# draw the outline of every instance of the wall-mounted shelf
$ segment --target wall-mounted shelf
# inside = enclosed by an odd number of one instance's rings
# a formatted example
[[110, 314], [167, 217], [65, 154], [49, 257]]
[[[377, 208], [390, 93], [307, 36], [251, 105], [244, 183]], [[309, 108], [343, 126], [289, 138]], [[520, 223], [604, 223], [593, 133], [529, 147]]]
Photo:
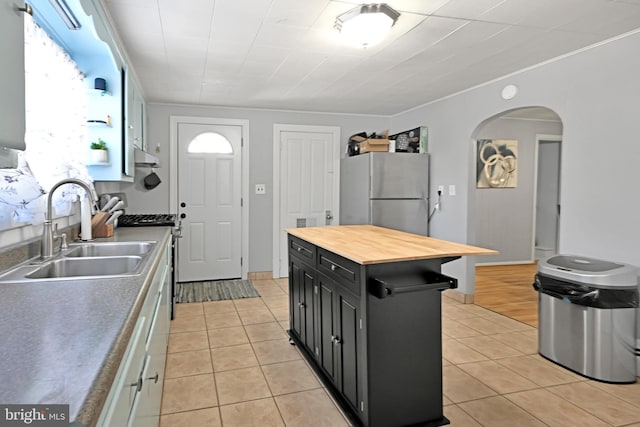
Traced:
[[108, 116], [106, 120], [98, 119], [93, 119], [87, 120], [87, 125], [93, 127], [111, 127], [111, 120]]

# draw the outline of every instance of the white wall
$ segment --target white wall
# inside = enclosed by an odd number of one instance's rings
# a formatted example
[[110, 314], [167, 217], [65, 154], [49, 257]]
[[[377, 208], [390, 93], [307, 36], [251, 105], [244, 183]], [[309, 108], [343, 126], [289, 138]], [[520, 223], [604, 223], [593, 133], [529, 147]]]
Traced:
[[[561, 202], [563, 208], [560, 225], [559, 250], [565, 253], [572, 253], [640, 265], [640, 224], [637, 219], [640, 206], [638, 194], [640, 147], [638, 140], [640, 133], [640, 54], [640, 34], [636, 33], [600, 46], [533, 68], [396, 116], [392, 120], [392, 132], [412, 127], [417, 123], [429, 125], [432, 160], [432, 184], [457, 185], [457, 196], [444, 199], [442, 211], [434, 216], [431, 226], [433, 236], [460, 242], [476, 243], [475, 217], [474, 160], [473, 140], [480, 125], [490, 118], [506, 110], [528, 106], [543, 106], [557, 112], [563, 124], [563, 142]], [[446, 265], [442, 270], [459, 278], [459, 291], [466, 293], [474, 293], [473, 272], [475, 258], [464, 258]], [[512, 100], [503, 100], [499, 94], [506, 84], [516, 84], [520, 90]]]
[[[477, 258], [477, 263], [522, 262], [532, 262], [533, 235], [535, 198], [535, 160], [536, 134], [562, 135], [562, 125], [558, 122], [512, 119], [514, 118], [498, 118], [486, 124], [477, 134], [477, 139], [512, 139], [518, 141], [517, 165], [518, 179], [516, 188], [496, 188], [476, 189], [476, 235], [475, 244], [500, 251], [498, 255]], [[476, 173], [474, 168], [472, 174]]]
[[[247, 119], [250, 123], [249, 168], [249, 181], [250, 189], [257, 183], [267, 183], [267, 195], [256, 195], [250, 190], [249, 210], [249, 272], [272, 270], [273, 202], [273, 124], [287, 124], [337, 126], [341, 128], [341, 150], [343, 154], [349, 136], [362, 131], [371, 132], [389, 129], [389, 117], [338, 114], [304, 113], [279, 111], [159, 104], [148, 104], [147, 109], [148, 117], [147, 150], [159, 157], [162, 167], [156, 170], [162, 182], [152, 191], [145, 190], [141, 180], [149, 170], [137, 168], [135, 182], [131, 184], [120, 184], [119, 190], [127, 193], [129, 209], [127, 213], [140, 213], [169, 212], [169, 117], [173, 115], [178, 116], [195, 116], [217, 118]], [[118, 191], [110, 185], [99, 188], [102, 190]], [[155, 149], [159, 143], [161, 152], [156, 153]]]

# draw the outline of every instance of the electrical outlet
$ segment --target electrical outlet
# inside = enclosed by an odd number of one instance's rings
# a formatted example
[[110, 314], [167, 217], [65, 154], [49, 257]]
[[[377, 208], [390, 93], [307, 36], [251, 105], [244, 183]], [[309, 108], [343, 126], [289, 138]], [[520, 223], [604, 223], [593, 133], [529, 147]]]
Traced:
[[256, 184], [255, 187], [255, 194], [259, 194], [261, 195], [266, 194], [266, 184]]
[[443, 185], [439, 185], [437, 189], [437, 191], [438, 191], [440, 195], [444, 194], [444, 187]]

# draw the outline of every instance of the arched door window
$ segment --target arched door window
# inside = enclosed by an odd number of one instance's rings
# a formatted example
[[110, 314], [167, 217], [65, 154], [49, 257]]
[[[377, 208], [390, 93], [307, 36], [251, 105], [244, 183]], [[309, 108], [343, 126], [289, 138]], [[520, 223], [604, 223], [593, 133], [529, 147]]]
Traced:
[[187, 148], [187, 153], [202, 154], [200, 153], [213, 154], [233, 154], [233, 149], [231, 143], [225, 136], [215, 132], [205, 132], [196, 136], [189, 144]]

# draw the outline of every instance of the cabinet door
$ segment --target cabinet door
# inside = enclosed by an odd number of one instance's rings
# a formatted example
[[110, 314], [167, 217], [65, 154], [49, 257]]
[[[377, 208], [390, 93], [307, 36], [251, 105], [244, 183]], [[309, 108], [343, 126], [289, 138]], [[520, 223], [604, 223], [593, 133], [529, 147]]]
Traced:
[[143, 315], [139, 319], [131, 338], [116, 379], [113, 385], [103, 411], [98, 422], [98, 426], [108, 427], [117, 425], [122, 426], [126, 425], [135, 399], [143, 385], [139, 381], [140, 377], [140, 373], [143, 368], [145, 345], [145, 332], [148, 326], [147, 319]]
[[302, 323], [303, 321], [300, 314], [299, 304], [303, 301], [303, 269], [301, 263], [296, 262], [296, 260], [290, 257], [290, 275], [289, 279], [290, 295], [290, 327], [300, 339], [302, 339], [303, 331]]
[[346, 293], [337, 292], [337, 313], [336, 324], [338, 333], [334, 342], [337, 353], [338, 367], [338, 387], [345, 397], [357, 411], [358, 405], [359, 390], [358, 381], [358, 346], [359, 324], [359, 312], [357, 299]]
[[317, 306], [316, 311], [318, 315], [317, 328], [317, 344], [318, 348], [317, 355], [320, 365], [326, 374], [336, 383], [336, 375], [335, 356], [334, 341], [335, 337], [334, 324], [335, 311], [334, 307], [335, 303], [335, 297], [333, 287], [328, 281], [321, 276], [318, 281], [318, 291]]
[[315, 275], [313, 270], [305, 264], [290, 256], [290, 291], [291, 295], [290, 314], [290, 326], [311, 353], [315, 355], [314, 308], [314, 295]]
[[23, 19], [22, 12], [18, 11], [18, 7], [24, 4], [9, 0], [0, 0], [0, 28], [2, 28], [2, 37], [0, 37], [0, 56], [2, 60], [2, 66], [0, 66], [0, 111], [0, 146], [24, 150], [25, 146], [24, 136], [25, 132], [25, 93], [24, 38]]
[[314, 272], [308, 268], [305, 268], [303, 274], [303, 300], [300, 306], [301, 316], [303, 319], [303, 334], [302, 338], [308, 350], [313, 354], [315, 354], [315, 350], [314, 317], [314, 289], [315, 283]]
[[139, 375], [143, 385], [141, 389], [136, 392], [126, 426], [129, 427], [142, 427], [140, 426], [150, 427], [154, 424], [147, 422], [151, 420], [144, 420], [141, 414], [145, 411], [147, 403], [143, 393], [144, 389], [144, 378], [148, 376], [149, 366], [150, 366], [151, 356], [146, 356], [144, 366], [142, 371]]

